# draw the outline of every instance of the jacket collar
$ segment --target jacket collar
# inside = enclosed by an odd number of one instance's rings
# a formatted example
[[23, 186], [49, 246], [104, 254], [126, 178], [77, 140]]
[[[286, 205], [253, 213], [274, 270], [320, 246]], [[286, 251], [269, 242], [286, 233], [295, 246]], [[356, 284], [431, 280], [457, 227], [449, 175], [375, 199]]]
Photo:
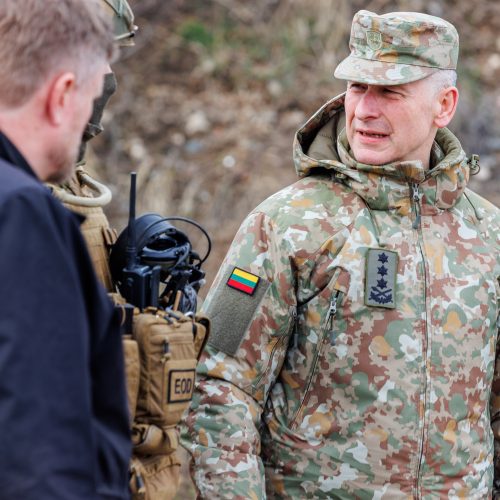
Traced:
[[398, 209], [405, 213], [409, 210], [412, 191], [418, 185], [422, 204], [434, 209], [448, 209], [455, 205], [465, 189], [469, 179], [470, 171], [466, 156], [457, 138], [447, 129], [438, 129], [431, 153], [431, 169], [425, 170], [420, 162], [416, 161], [397, 162], [379, 166], [368, 165], [357, 162], [353, 157], [344, 131], [344, 94], [325, 104], [297, 133], [294, 143], [294, 160], [298, 176], [303, 177], [316, 173], [330, 173], [333, 179], [347, 185], [363, 198], [369, 207], [376, 210]]
[[12, 142], [8, 138], [4, 133], [0, 131], [0, 158], [28, 174], [38, 180], [38, 178], [24, 157]]

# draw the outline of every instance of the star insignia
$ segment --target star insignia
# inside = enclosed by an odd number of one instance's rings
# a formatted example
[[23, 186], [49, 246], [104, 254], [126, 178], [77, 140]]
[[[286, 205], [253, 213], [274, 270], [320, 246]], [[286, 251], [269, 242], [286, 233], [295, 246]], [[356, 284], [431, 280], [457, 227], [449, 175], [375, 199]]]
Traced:
[[384, 253], [383, 253], [378, 256], [378, 261], [384, 264], [388, 262], [388, 258], [386, 254]]
[[377, 286], [381, 289], [385, 289], [387, 286], [387, 281], [383, 279], [379, 279], [381, 280], [377, 280]]
[[385, 266], [381, 266], [376, 269], [378, 269], [378, 273], [380, 276], [384, 276], [387, 275], [387, 268]]

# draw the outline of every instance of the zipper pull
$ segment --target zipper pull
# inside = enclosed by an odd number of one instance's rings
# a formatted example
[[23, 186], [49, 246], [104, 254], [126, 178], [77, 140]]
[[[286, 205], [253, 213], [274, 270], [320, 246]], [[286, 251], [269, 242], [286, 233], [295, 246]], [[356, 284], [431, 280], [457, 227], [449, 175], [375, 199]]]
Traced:
[[335, 344], [335, 332], [333, 328], [333, 321], [336, 315], [337, 311], [337, 303], [340, 292], [336, 291], [334, 295], [333, 295], [331, 299], [326, 321], [328, 330], [330, 334], [330, 344], [333, 345]]
[[421, 195], [419, 191], [419, 187], [418, 184], [411, 183], [412, 198], [415, 209], [415, 219], [412, 225], [413, 229], [417, 229], [420, 225], [421, 216], [420, 213], [420, 203]]
[[418, 204], [420, 201], [420, 195], [419, 188], [418, 184], [411, 184], [412, 193], [413, 201]]
[[290, 306], [289, 311], [289, 313], [292, 319], [292, 323], [289, 328], [290, 334], [292, 337], [292, 345], [294, 349], [298, 349], [298, 333], [296, 325], [297, 323], [297, 310], [295, 306]]

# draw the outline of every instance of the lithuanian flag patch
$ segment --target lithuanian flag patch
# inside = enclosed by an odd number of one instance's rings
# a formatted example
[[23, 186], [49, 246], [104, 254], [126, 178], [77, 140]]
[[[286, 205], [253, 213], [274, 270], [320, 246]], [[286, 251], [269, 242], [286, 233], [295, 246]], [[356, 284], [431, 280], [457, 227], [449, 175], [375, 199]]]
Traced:
[[227, 285], [248, 295], [253, 295], [258, 285], [260, 278], [257, 276], [241, 269], [237, 267], [235, 267], [230, 276], [227, 282]]

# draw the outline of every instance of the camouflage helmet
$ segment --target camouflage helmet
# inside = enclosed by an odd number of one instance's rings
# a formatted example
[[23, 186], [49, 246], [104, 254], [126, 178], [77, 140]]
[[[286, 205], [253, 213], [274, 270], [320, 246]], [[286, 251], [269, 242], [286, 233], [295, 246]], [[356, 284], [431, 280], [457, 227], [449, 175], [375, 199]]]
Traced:
[[113, 18], [113, 24], [115, 35], [115, 39], [121, 46], [129, 46], [134, 45], [134, 37], [138, 27], [134, 25], [134, 15], [127, 1], [128, 0], [102, 0], [103, 5]]

